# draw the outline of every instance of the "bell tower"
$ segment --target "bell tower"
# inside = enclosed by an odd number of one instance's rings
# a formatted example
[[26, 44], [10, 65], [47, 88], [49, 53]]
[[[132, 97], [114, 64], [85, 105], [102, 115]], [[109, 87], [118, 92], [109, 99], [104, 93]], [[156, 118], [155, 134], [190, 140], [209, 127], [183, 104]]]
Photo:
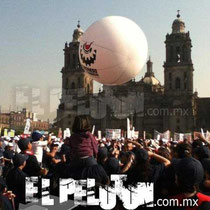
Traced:
[[57, 121], [58, 127], [61, 127], [63, 129], [72, 127], [73, 121], [77, 113], [78, 95], [82, 94], [87, 97], [93, 93], [93, 80], [85, 73], [80, 64], [79, 59], [79, 52], [78, 54], [80, 39], [84, 33], [80, 26], [80, 22], [78, 21], [77, 29], [76, 27], [75, 31], [74, 29], [72, 42], [68, 43], [66, 42], [63, 50], [64, 52], [64, 65], [61, 71], [62, 75], [62, 93], [59, 106], [57, 112]]
[[83, 35], [83, 31], [80, 27], [80, 23], [78, 20], [78, 24], [76, 29], [74, 30], [72, 42], [70, 42], [69, 45], [66, 41], [65, 45], [64, 52], [64, 66], [62, 69], [62, 94], [67, 95], [72, 93], [77, 89], [84, 88], [85, 92], [85, 93], [89, 94], [93, 92], [93, 83], [92, 79], [85, 74], [83, 69], [82, 69], [80, 64], [79, 61], [78, 51], [79, 47], [79, 41], [82, 35]]
[[193, 65], [191, 57], [191, 50], [192, 46], [189, 31], [185, 33], [185, 24], [180, 18], [179, 10], [178, 9], [177, 19], [174, 20], [172, 26], [172, 30], [171, 34], [167, 34], [165, 42], [166, 50], [166, 60], [163, 65], [164, 69], [164, 73], [165, 93], [167, 95], [193, 95]]

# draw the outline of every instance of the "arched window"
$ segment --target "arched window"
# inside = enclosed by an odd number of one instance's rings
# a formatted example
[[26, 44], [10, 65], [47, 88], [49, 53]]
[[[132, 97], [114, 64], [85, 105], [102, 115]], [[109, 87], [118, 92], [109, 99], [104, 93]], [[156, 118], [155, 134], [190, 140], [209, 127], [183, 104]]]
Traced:
[[76, 83], [72, 82], [71, 87], [71, 89], [75, 89], [75, 84]]
[[182, 50], [182, 55], [183, 61], [186, 61], [186, 48], [184, 44]]
[[172, 78], [172, 75], [170, 71], [169, 75], [169, 79], [171, 82]]
[[69, 78], [66, 78], [65, 85], [65, 86], [67, 89], [69, 84], [67, 83], [69, 82], [68, 79]]
[[180, 89], [181, 87], [181, 83], [180, 78], [177, 77], [175, 81], [175, 87], [176, 89]]
[[78, 88], [81, 88], [81, 80], [79, 76], [78, 81]]
[[173, 46], [170, 46], [170, 55], [169, 60], [172, 61], [173, 61]]
[[90, 87], [88, 83], [87, 88], [87, 92], [89, 95], [90, 91]]
[[187, 83], [185, 81], [184, 86], [185, 91], [187, 88]]
[[72, 64], [74, 69], [76, 66], [76, 56], [77, 55], [73, 54], [73, 63]]
[[180, 51], [180, 47], [176, 47], [176, 59], [177, 63], [180, 63], [181, 59]]

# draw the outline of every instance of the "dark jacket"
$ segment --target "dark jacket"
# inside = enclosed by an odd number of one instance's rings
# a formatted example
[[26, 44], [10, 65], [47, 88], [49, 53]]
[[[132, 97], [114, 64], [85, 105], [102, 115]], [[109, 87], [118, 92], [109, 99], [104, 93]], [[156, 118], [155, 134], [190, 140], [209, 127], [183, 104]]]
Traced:
[[87, 156], [89, 157], [94, 156], [95, 158], [98, 152], [98, 148], [96, 140], [94, 136], [89, 132], [82, 132], [80, 133], [76, 133], [71, 136], [69, 140], [70, 152], [70, 159], [73, 160], [78, 158]]

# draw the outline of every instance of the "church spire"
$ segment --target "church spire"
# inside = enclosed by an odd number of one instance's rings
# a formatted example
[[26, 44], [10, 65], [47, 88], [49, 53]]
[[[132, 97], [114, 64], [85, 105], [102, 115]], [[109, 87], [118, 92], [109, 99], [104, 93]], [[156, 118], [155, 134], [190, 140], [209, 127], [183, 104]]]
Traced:
[[147, 69], [146, 76], [151, 77], [149, 76], [154, 76], [153, 69], [152, 70], [153, 62], [151, 61], [151, 57], [149, 55], [149, 58], [147, 62]]
[[80, 37], [82, 36], [84, 32], [83, 31], [80, 27], [80, 20], [78, 20], [77, 28], [75, 29], [73, 34], [73, 38], [72, 42], [79, 42]]
[[183, 20], [181, 20], [180, 15], [180, 10], [177, 10], [177, 19], [174, 20], [172, 26], [172, 34], [183, 33], [185, 33], [185, 24]]

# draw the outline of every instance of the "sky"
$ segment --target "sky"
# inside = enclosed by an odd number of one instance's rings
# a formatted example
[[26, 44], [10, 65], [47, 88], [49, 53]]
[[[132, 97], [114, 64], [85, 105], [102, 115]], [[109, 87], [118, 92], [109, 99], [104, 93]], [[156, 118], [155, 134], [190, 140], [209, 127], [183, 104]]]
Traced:
[[[35, 0], [31, 1], [23, 0], [0, 0], [0, 101], [1, 111], [22, 109], [24, 105], [22, 101], [26, 104], [28, 99], [30, 101], [29, 91], [32, 91], [34, 99], [32, 111], [36, 112], [44, 119], [55, 117], [57, 106], [59, 102], [59, 96], [61, 85], [61, 75], [60, 71], [64, 63], [63, 50], [65, 42], [71, 42], [73, 32], [79, 19], [81, 27], [84, 31], [94, 22], [104, 17], [112, 15], [117, 15], [126, 17], [132, 20], [138, 24], [144, 32], [147, 38], [149, 49], [149, 54], [153, 62], [153, 70], [157, 78], [163, 83], [164, 76], [163, 71], [163, 63], [165, 60], [165, 35], [171, 32], [172, 21], [176, 18], [177, 10], [180, 10], [181, 18], [185, 23], [185, 30], [190, 32], [193, 47], [192, 50], [192, 58], [194, 66], [194, 90], [198, 91], [200, 97], [210, 97], [210, 34], [210, 0], [116, 0]], [[145, 66], [137, 77], [138, 80], [144, 75], [146, 68]]]

